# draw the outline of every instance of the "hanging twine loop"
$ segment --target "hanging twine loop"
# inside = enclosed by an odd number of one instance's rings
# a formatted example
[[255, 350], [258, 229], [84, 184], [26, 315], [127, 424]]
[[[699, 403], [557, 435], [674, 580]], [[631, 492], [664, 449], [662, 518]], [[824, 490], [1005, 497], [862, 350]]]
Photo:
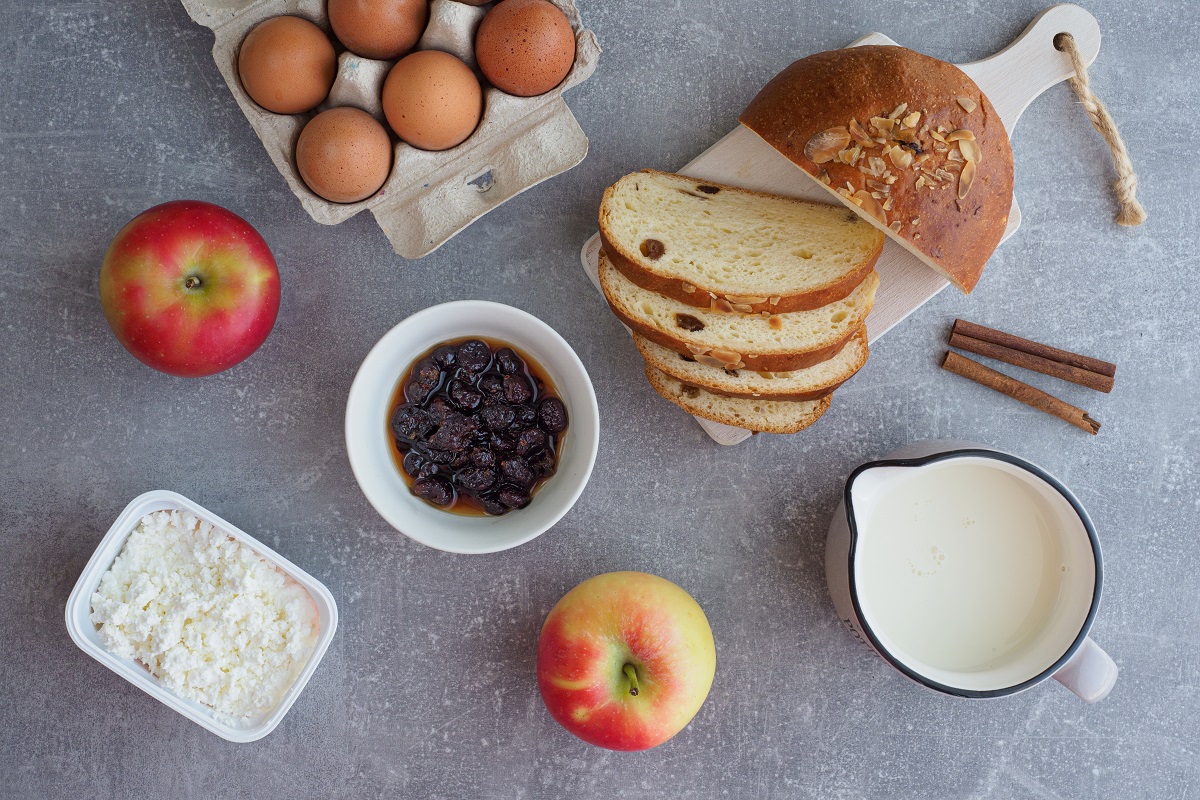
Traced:
[[1091, 90], [1086, 64], [1072, 35], [1068, 33], [1060, 33], [1053, 38], [1055, 47], [1069, 56], [1075, 73], [1069, 80], [1094, 126], [1108, 145], [1117, 175], [1112, 187], [1121, 208], [1115, 221], [1122, 226], [1136, 226], [1145, 221], [1147, 215], [1136, 196], [1138, 180], [1124, 141], [1115, 123], [1102, 102]]

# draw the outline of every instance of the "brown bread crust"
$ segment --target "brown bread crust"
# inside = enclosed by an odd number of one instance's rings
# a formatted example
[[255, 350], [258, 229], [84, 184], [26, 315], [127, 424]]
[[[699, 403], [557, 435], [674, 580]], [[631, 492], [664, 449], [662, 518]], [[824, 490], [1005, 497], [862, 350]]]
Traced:
[[664, 382], [665, 375], [647, 364], [645, 371], [647, 379], [653, 389], [662, 397], [690, 414], [723, 424], [763, 433], [788, 434], [796, 433], [809, 427], [820, 419], [828, 410], [831, 404], [832, 395], [827, 395], [821, 398], [811, 415], [805, 418], [798, 424], [767, 424], [750, 427], [732, 416], [724, 416], [687, 402], [686, 398], [678, 397], [671, 392], [671, 387]]
[[[806, 368], [826, 360], [836, 354], [856, 334], [856, 329], [840, 340], [828, 346], [809, 352], [794, 354], [740, 354], [746, 365], [746, 369], [780, 372]], [[682, 341], [655, 328], [645, 326], [625, 315], [610, 302], [609, 308], [623, 324], [645, 338], [681, 354], [692, 354], [687, 345]]]
[[[607, 213], [613, 187], [605, 190], [599, 213], [599, 228], [603, 248], [611, 264], [636, 285], [694, 307], [711, 308], [714, 300], [721, 299], [731, 303], [744, 300], [736, 295], [731, 299], [727, 294], [710, 287], [689, 284], [681, 279], [668, 278], [645, 269], [637, 262], [638, 255], [621, 246], [612, 236]], [[851, 293], [874, 268], [882, 249], [884, 240], [880, 238], [878, 248], [852, 272], [821, 287], [793, 295], [781, 295], [762, 302], [746, 304], [750, 312], [782, 313], [815, 309], [843, 299]], [[725, 185], [710, 181], [696, 181], [696, 183], [753, 196], [776, 199], [775, 195]], [[670, 174], [645, 168], [642, 172], [653, 174]], [[814, 202], [795, 199], [796, 203], [810, 203]]]
[[[851, 346], [855, 338], [863, 338], [863, 356], [844, 377], [834, 382], [826, 384], [808, 392], [777, 392], [764, 391], [756, 394], [727, 390], [715, 384], [699, 384], [681, 371], [674, 371], [670, 364], [662, 363], [657, 359], [651, 361], [639, 340], [634, 336], [634, 342], [647, 364], [686, 384], [694, 386], [711, 394], [728, 397], [758, 399], [772, 401], [809, 401], [818, 399], [829, 395], [857, 373], [866, 364], [866, 357], [865, 328], [859, 330], [844, 347]], [[837, 355], [836, 351], [831, 358]]]
[[[1013, 194], [1013, 161], [1010, 142], [1002, 120], [977, 85], [955, 65], [897, 46], [864, 46], [818, 53], [792, 63], [768, 83], [745, 109], [739, 120], [833, 193], [849, 182], [854, 191], [870, 191], [862, 160], [853, 166], [838, 159], [818, 162], [806, 155], [806, 147], [820, 131], [847, 129], [852, 118], [865, 127], [872, 117], [885, 117], [903, 102], [908, 106], [902, 117], [917, 110], [922, 114], [913, 131], [920, 153], [931, 153], [926, 165], [945, 166], [947, 153], [937, 151], [931, 130], [970, 130], [980, 151], [975, 177], [964, 197], [959, 199], [958, 172], [951, 170], [955, 180], [916, 187], [921, 169], [901, 168], [883, 159], [896, 179], [890, 190], [892, 209], [858, 210], [882, 228], [899, 221], [900, 231], [888, 229], [888, 234], [919, 254], [967, 294], [976, 286], [985, 264], [1006, 230]], [[863, 149], [864, 157], [881, 154], [883, 145]], [[857, 206], [843, 196], [837, 195], [852, 208]]]

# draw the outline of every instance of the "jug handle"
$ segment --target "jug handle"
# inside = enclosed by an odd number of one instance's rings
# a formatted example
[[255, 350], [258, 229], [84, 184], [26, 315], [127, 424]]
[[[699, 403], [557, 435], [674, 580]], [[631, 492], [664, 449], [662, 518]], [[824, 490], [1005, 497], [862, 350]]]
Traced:
[[1110, 656], [1092, 640], [1088, 637], [1072, 657], [1052, 675], [1054, 679], [1088, 703], [1095, 703], [1105, 698], [1114, 687], [1118, 674], [1118, 667]]

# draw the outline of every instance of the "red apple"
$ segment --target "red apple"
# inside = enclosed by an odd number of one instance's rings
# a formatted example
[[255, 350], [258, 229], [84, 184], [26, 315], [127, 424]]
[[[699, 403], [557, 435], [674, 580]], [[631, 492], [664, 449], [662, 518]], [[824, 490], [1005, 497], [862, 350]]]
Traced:
[[566, 594], [550, 612], [541, 631], [537, 661], [538, 684], [546, 707], [557, 722], [584, 741], [608, 749], [628, 751], [649, 749], [669, 740], [692, 720], [706, 698], [714, 678], [716, 655], [711, 629], [702, 608], [685, 590], [658, 576], [636, 572], [612, 572], [589, 579]]
[[217, 205], [198, 201], [173, 201], [152, 208], [135, 217], [118, 234], [107, 251], [100, 273], [100, 297], [106, 318], [119, 341], [134, 356], [152, 368], [175, 376], [196, 377], [220, 372], [244, 360], [265, 341], [276, 319], [281, 292], [277, 265], [265, 241], [251, 225], [237, 215]]

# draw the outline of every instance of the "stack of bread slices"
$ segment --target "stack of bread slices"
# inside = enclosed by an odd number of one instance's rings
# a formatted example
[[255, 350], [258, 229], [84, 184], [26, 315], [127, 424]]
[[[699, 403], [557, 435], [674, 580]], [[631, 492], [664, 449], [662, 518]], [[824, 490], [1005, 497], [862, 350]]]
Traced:
[[599, 259], [599, 280], [612, 311], [629, 329], [646, 363], [646, 377], [659, 394], [695, 416], [754, 431], [791, 434], [812, 425], [829, 407], [832, 392], [864, 366], [868, 353], [865, 325], [880, 280], [874, 270], [885, 235], [843, 207], [769, 195], [649, 170], [625, 176], [606, 191], [598, 214], [603, 247]]

